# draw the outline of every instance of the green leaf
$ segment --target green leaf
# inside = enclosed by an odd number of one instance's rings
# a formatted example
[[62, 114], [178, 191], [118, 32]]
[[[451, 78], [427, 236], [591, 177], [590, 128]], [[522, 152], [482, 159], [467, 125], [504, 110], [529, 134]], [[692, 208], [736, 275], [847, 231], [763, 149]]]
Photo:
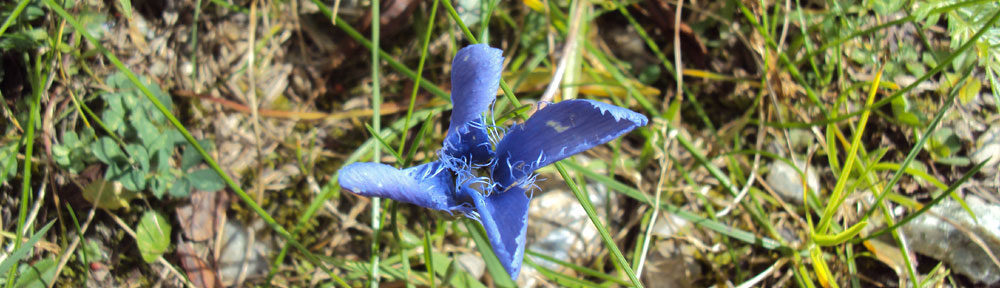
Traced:
[[111, 108], [103, 111], [102, 116], [102, 120], [107, 128], [112, 131], [119, 134], [123, 132], [125, 128], [124, 125], [124, 120], [125, 116], [123, 111], [118, 109]]
[[79, 136], [78, 135], [75, 131], [68, 131], [63, 134], [63, 145], [64, 145], [68, 147], [77, 147], [81, 145]]
[[978, 78], [974, 77], [970, 77], [966, 83], [961, 89], [958, 96], [961, 103], [964, 105], [968, 103], [981, 93], [982, 82]]
[[135, 134], [139, 139], [143, 145], [149, 147], [156, 142], [162, 135], [160, 129], [147, 119], [144, 113], [131, 113], [129, 119], [130, 126], [135, 132]]
[[896, 12], [900, 10], [905, 1], [897, 0], [884, 0], [880, 1], [873, 1], [869, 2], [875, 12], [880, 15], [888, 15]]
[[[168, 150], [168, 153], [172, 152], [174, 143], [170, 138], [170, 135], [166, 133], [162, 133], [158, 130], [156, 130], [155, 135], [147, 136], [143, 136], [141, 131], [140, 133], [140, 137], [147, 150], [151, 154], [155, 154], [156, 151], [164, 150]], [[144, 137], [153, 137], [148, 140]]]
[[140, 191], [144, 189], [146, 184], [145, 178], [146, 174], [132, 166], [128, 163], [124, 161], [116, 161], [108, 165], [105, 175], [106, 180], [118, 181], [126, 189], [134, 191]]
[[169, 129], [165, 131], [165, 134], [169, 136], [169, 140], [176, 145], [179, 144], [184, 143], [188, 143], [186, 138], [179, 131], [175, 129]]
[[968, 157], [954, 156], [949, 156], [951, 157], [946, 157], [935, 159], [935, 162], [951, 166], [966, 166], [972, 164], [972, 160]]
[[114, 210], [124, 208], [129, 209], [129, 202], [138, 197], [138, 194], [132, 190], [125, 189], [122, 185], [117, 185], [113, 182], [100, 179], [96, 179], [85, 187], [82, 193], [83, 198], [99, 208]]
[[225, 184], [215, 171], [208, 169], [202, 169], [193, 172], [185, 176], [188, 180], [196, 189], [204, 191], [213, 192], [223, 189]]
[[32, 21], [39, 18], [40, 17], [45, 15], [45, 12], [39, 7], [34, 5], [34, 4], [30, 4], [26, 8], [22, 14], [25, 20], [30, 21]]
[[[165, 92], [155, 83], [148, 81], [143, 81], [149, 84], [147, 86], [153, 95], [157, 97], [161, 104], [165, 106], [168, 111], [173, 111], [173, 105], [172, 100], [169, 94]], [[159, 117], [159, 121], [161, 124], [166, 122], [166, 118], [159, 111], [154, 108], [153, 114]], [[151, 103], [147, 101], [147, 103]]]
[[933, 134], [928, 143], [928, 147], [934, 159], [938, 159], [952, 157], [954, 152], [956, 152], [961, 149], [961, 145], [960, 141], [951, 128], [943, 127], [933, 132]]
[[101, 247], [96, 240], [87, 239], [81, 244], [79, 249], [76, 250], [76, 255], [81, 262], [84, 262], [84, 264], [89, 264], [93, 262], [98, 262], [104, 259]]
[[155, 211], [148, 211], [142, 217], [136, 231], [136, 241], [141, 254], [144, 261], [148, 263], [152, 263], [168, 250], [170, 244], [171, 230], [171, 226], [167, 220], [159, 213]]
[[56, 267], [57, 261], [53, 258], [47, 258], [42, 260], [41, 260], [30, 266], [25, 266], [21, 267], [20, 274], [14, 287], [19, 288], [46, 288], [55, 278]]
[[145, 147], [141, 145], [132, 143], [126, 145], [126, 149], [134, 161], [138, 163], [140, 167], [142, 172], [148, 173], [150, 164], [150, 156]]
[[906, 97], [897, 97], [891, 101], [891, 107], [896, 120], [912, 127], [921, 127], [922, 123], [922, 119], [918, 115], [920, 114], [912, 113], [913, 109], [909, 103]]
[[170, 167], [169, 163], [172, 151], [168, 149], [159, 149], [161, 150], [156, 150], [152, 156], [153, 157], [152, 162], [155, 166], [155, 171], [158, 173], [168, 173]]
[[167, 172], [165, 173], [156, 173], [152, 175], [153, 177], [148, 181], [148, 185], [151, 192], [159, 199], [161, 199], [171, 186], [173, 183], [178, 181], [172, 173]]
[[129, 86], [123, 87], [120, 89], [119, 93], [122, 97], [121, 98], [122, 105], [125, 107], [129, 107], [128, 109], [130, 114], [134, 114], [138, 112], [139, 105], [141, 105], [139, 96], [135, 95], [135, 88], [129, 83], [125, 83]]
[[[186, 144], [182, 155], [181, 162], [181, 169], [185, 171], [197, 164], [201, 163], [203, 159], [200, 153], [190, 144]], [[214, 142], [207, 139], [202, 139], [197, 141], [207, 152], [211, 153], [214, 149]]]
[[[15, 176], [17, 172], [17, 150], [18, 146], [16, 141], [13, 141], [0, 148], [0, 183], [4, 183]], [[55, 153], [54, 149], [53, 153]]]
[[118, 72], [108, 76], [105, 82], [112, 88], [120, 88], [131, 87], [130, 81], [124, 73]]
[[[187, 177], [183, 177], [173, 183], [169, 190], [170, 195], [174, 197], [186, 197], [190, 195], [191, 185]], [[161, 196], [156, 196], [159, 197]]]
[[[63, 145], [53, 145], [52, 150], [52, 154], [54, 159], [59, 166], [65, 168], [71, 164], [70, 159], [70, 151]], [[0, 175], [0, 180], [4, 180], [3, 175]]]
[[0, 264], [0, 271], [7, 272], [16, 264], [27, 256], [29, 252], [33, 250], [34, 246], [41, 238], [52, 226], [56, 222], [52, 221], [44, 226], [35, 233], [16, 250], [8, 255]]
[[[145, 189], [146, 185], [146, 173], [134, 167], [129, 166], [125, 171], [125, 173], [119, 181], [121, 181], [126, 188], [135, 191], [140, 191]], [[124, 185], [124, 184], [128, 183], [131, 185]]]
[[[80, 23], [82, 23], [88, 33], [99, 39], [103, 36], [106, 30], [104, 26], [107, 22], [107, 16], [103, 14], [96, 12], [90, 12], [83, 9], [85, 11], [80, 11], [78, 15]], [[121, 78], [125, 78], [123, 74]], [[116, 73], [117, 75], [122, 73]]]
[[7, 34], [2, 38], [0, 38], [0, 49], [19, 51], [26, 51], [34, 49], [42, 45], [43, 41], [45, 41], [47, 37], [46, 31], [40, 28], [35, 28], [35, 29], [20, 31]]
[[120, 0], [118, 1], [121, 6], [122, 12], [125, 16], [127, 18], [131, 19], [132, 17], [132, 8], [131, 1], [129, 0]]
[[122, 151], [114, 140], [106, 136], [102, 136], [95, 142], [91, 143], [91, 148], [95, 156], [102, 162], [109, 165], [117, 161], [115, 158], [124, 157]]

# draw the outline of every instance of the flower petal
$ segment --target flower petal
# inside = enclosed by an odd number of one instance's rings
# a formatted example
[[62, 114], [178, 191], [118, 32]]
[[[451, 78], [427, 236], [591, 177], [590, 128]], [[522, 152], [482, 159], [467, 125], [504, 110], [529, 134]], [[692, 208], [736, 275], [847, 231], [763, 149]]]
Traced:
[[481, 114], [486, 111], [495, 99], [500, 80], [503, 60], [502, 50], [490, 47], [485, 44], [477, 44], [465, 47], [458, 52], [453, 60], [451, 77], [453, 110], [451, 117], [451, 123], [449, 131], [463, 126], [469, 122], [480, 118]]
[[351, 164], [344, 167], [339, 171], [339, 182], [342, 187], [358, 195], [368, 197], [383, 197], [424, 207], [449, 212], [453, 210], [469, 211], [468, 207], [464, 209], [455, 196], [452, 175], [441, 162], [433, 162], [401, 170], [388, 165], [377, 163], [365, 162]]
[[463, 189], [467, 195], [471, 197], [479, 215], [479, 221], [485, 229], [494, 252], [513, 280], [517, 280], [522, 263], [525, 249], [529, 199], [524, 190], [520, 186], [509, 189], [506, 193], [492, 193], [488, 196], [484, 196], [477, 191], [470, 189]]
[[512, 127], [497, 145], [496, 153], [498, 158], [491, 174], [499, 189], [504, 189], [530, 175], [534, 170], [614, 139], [638, 127], [646, 125], [648, 119], [643, 115], [624, 108], [592, 100], [578, 99], [551, 104], [537, 112], [524, 123]]
[[455, 158], [471, 160], [478, 164], [488, 162], [492, 155], [484, 125], [480, 120], [483, 112], [487, 111], [495, 99], [501, 75], [503, 59], [502, 50], [490, 47], [485, 44], [477, 44], [465, 47], [456, 54], [452, 64], [452, 95], [453, 109], [444, 152]]
[[[443, 160], [451, 162], [452, 159], [459, 160], [462, 167], [468, 164], [476, 164], [481, 165], [489, 163], [492, 159], [494, 154], [488, 135], [482, 120], [478, 119], [467, 123], [467, 128], [450, 131], [445, 139], [441, 155]], [[466, 132], [458, 132], [463, 130]]]

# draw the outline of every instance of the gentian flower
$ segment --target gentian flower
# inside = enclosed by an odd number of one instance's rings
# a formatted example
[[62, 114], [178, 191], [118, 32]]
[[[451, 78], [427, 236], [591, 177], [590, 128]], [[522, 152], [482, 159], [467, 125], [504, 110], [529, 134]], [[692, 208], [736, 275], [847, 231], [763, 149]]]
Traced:
[[[354, 163], [342, 168], [339, 173], [339, 182], [342, 187], [360, 196], [387, 198], [449, 213], [458, 212], [481, 223], [487, 233], [494, 252], [512, 279], [517, 280], [524, 254], [530, 193], [536, 188], [534, 170], [609, 141], [647, 123], [647, 117], [628, 109], [591, 100], [568, 100], [548, 105], [535, 113], [529, 119], [506, 130], [495, 125], [488, 125], [483, 115], [493, 105], [500, 80], [503, 60], [502, 51], [483, 44], [464, 47], [455, 56], [452, 66], [452, 96], [453, 108], [449, 127], [438, 160], [402, 170], [379, 163]], [[476, 173], [482, 169], [488, 169], [482, 173]]]

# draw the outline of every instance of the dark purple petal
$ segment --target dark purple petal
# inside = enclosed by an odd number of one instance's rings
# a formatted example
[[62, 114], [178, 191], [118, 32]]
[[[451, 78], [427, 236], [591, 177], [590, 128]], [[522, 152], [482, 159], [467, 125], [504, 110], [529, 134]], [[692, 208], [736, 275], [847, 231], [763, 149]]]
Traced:
[[[496, 152], [497, 162], [492, 171], [493, 180], [503, 189], [529, 176], [536, 169], [612, 140], [638, 127], [646, 125], [648, 119], [643, 115], [624, 108], [596, 101], [577, 99], [551, 104], [540, 110], [525, 122], [511, 128], [497, 146]], [[519, 183], [523, 185], [530, 183]]]
[[[490, 47], [485, 44], [478, 44], [465, 47], [458, 52], [453, 60], [451, 76], [453, 110], [446, 140], [446, 145], [451, 142], [451, 148], [444, 151], [454, 158], [473, 160], [477, 164], [484, 164], [492, 155], [490, 150], [489, 155], [479, 155], [483, 152], [482, 147], [489, 148], [489, 142], [482, 122], [478, 122], [483, 112], [487, 111], [495, 99], [501, 75], [503, 59], [502, 50]], [[481, 153], [479, 154], [462, 154], [464, 153]]]
[[388, 165], [377, 163], [365, 162], [363, 163], [354, 163], [344, 167], [339, 172], [339, 182], [342, 187], [358, 195], [368, 197], [383, 197], [424, 207], [449, 212], [453, 210], [468, 211], [459, 204], [455, 197], [453, 180], [451, 172], [445, 168], [442, 162], [433, 162], [401, 170]]
[[517, 280], [522, 263], [525, 251], [529, 198], [521, 187], [516, 186], [503, 193], [493, 193], [488, 196], [484, 196], [477, 191], [470, 189], [464, 189], [465, 194], [471, 197], [479, 214], [479, 220], [486, 231], [494, 253], [510, 275], [512, 279]]
[[[460, 129], [449, 132], [448, 137], [446, 137], [443, 145], [442, 156], [446, 161], [455, 160], [465, 164], [476, 164], [481, 165], [489, 163], [495, 155], [488, 137], [487, 131], [481, 120], [475, 120], [467, 123], [467, 129]], [[457, 132], [462, 130], [466, 132]]]

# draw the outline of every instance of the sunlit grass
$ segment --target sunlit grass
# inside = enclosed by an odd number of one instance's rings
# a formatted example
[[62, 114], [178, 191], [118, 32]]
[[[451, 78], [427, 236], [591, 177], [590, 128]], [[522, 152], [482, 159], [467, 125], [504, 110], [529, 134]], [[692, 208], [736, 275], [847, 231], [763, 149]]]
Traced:
[[[992, 67], [959, 64], [996, 25], [1000, 11], [994, 12], [952, 49], [932, 46], [926, 31], [915, 32], [934, 58], [910, 84], [900, 85], [883, 78], [882, 69], [895, 60], [885, 52], [875, 52], [868, 63], [854, 63], [846, 48], [856, 42], [877, 47], [887, 30], [906, 25], [922, 25], [927, 16], [907, 13], [891, 20], [875, 17], [859, 26], [845, 8], [868, 9], [859, 3], [830, 3], [834, 8], [806, 10], [797, 0], [787, 8], [783, 2], [762, 9], [743, 1], [731, 1], [730, 19], [712, 15], [715, 4], [685, 3], [681, 12], [698, 33], [708, 33], [704, 27], [742, 27], [730, 33], [754, 42], [748, 53], [757, 75], [744, 75], [709, 68], [688, 67], [660, 36], [673, 36], [674, 30], [651, 36], [646, 7], [632, 2], [482, 1], [477, 25], [463, 22], [466, 7], [449, 0], [419, 4], [412, 24], [419, 33], [407, 36], [413, 47], [386, 47], [380, 17], [390, 12], [377, 4], [359, 7], [375, 20], [359, 33], [356, 23], [334, 16], [329, 2], [311, 1], [347, 41], [355, 41], [369, 55], [365, 81], [370, 80], [371, 119], [351, 118], [361, 141], [346, 154], [327, 154], [338, 167], [359, 161], [388, 162], [405, 168], [437, 153], [440, 127], [451, 107], [441, 61], [462, 46], [481, 41], [506, 50], [505, 74], [494, 108], [498, 124], [524, 121], [533, 110], [533, 102], [546, 95], [525, 86], [555, 82], [556, 99], [595, 98], [647, 114], [651, 124], [586, 156], [600, 165], [582, 165], [582, 158], [562, 160], [544, 171], [549, 178], [559, 175], [596, 230], [602, 244], [599, 258], [581, 262], [565, 261], [527, 249], [525, 263], [542, 279], [558, 285], [588, 287], [658, 285], [646, 282], [645, 259], [660, 239], [649, 232], [664, 213], [689, 221], [696, 232], [675, 236], [696, 249], [711, 275], [697, 284], [773, 285], [775, 270], [792, 274], [790, 283], [807, 287], [862, 286], [856, 261], [878, 235], [890, 235], [903, 262], [900, 284], [931, 285], [918, 270], [899, 228], [950, 196], [977, 220], [957, 190], [983, 168], [984, 162], [963, 166], [953, 179], [938, 179], [944, 175], [916, 168], [934, 132], [946, 123], [962, 86], [985, 70], [990, 88], [996, 88]], [[42, 0], [46, 12], [63, 25], [49, 24], [47, 46], [26, 58], [30, 96], [20, 100], [26, 105], [1, 108], [28, 115], [17, 135], [20, 168], [18, 188], [20, 201], [13, 227], [9, 260], [2, 265], [7, 287], [16, 284], [19, 262], [27, 263], [30, 248], [59, 229], [60, 248], [72, 250], [66, 237], [84, 238], [87, 227], [67, 205], [68, 217], [32, 220], [28, 213], [35, 206], [48, 209], [39, 194], [39, 172], [68, 173], [48, 169], [52, 162], [36, 147], [50, 131], [38, 132], [52, 82], [80, 79], [63, 71], [69, 56], [100, 86], [106, 86], [85, 62], [105, 60], [129, 79], [223, 180], [249, 214], [264, 222], [281, 246], [280, 252], [269, 256], [269, 277], [253, 284], [314, 278], [318, 269], [328, 281], [344, 287], [391, 285], [402, 281], [407, 286], [483, 286], [516, 287], [492, 251], [484, 230], [471, 219], [411, 211], [411, 205], [373, 199], [361, 222], [371, 228], [370, 235], [350, 235], [352, 243], [364, 242], [364, 249], [351, 255], [324, 255], [322, 248], [302, 241], [311, 233], [329, 229], [313, 225], [321, 219], [323, 206], [350, 200], [337, 184], [337, 175], [303, 165], [303, 147], [294, 147], [301, 175], [318, 178], [318, 188], [293, 223], [281, 223], [272, 216], [280, 206], [243, 190], [249, 183], [227, 173], [181, 121], [157, 99], [134, 71], [78, 20], [81, 13], [53, 0]], [[661, 75], [645, 83], [598, 33], [604, 32], [596, 19], [610, 14], [625, 20], [619, 25], [631, 27]], [[790, 163], [804, 180], [806, 173], [795, 164], [801, 160], [820, 170], [825, 181], [817, 192], [804, 185], [803, 204], [787, 204], [760, 183], [768, 164], [776, 160]], [[924, 97], [913, 90], [946, 74], [950, 77], [931, 119], [919, 127], [907, 127], [879, 110], [896, 99]], [[199, 22], [214, 21], [215, 9], [272, 21], [288, 3], [274, 2], [261, 11], [217, 0], [197, 1], [190, 36], [189, 56], [199, 74]], [[589, 199], [589, 183], [606, 187], [612, 197], [635, 200], [638, 206], [631, 227], [615, 218], [610, 205], [602, 215]], [[865, 139], [882, 132], [876, 121], [899, 125], [914, 143], [906, 152], [871, 146]], [[70, 90], [68, 96], [79, 118], [123, 147], [127, 144], [101, 121], [86, 97]], [[454, 244], [467, 245], [485, 259], [487, 276], [475, 280], [452, 259]], [[702, 95], [714, 85], [736, 85], [749, 104], [723, 110]], [[25, 29], [19, 19], [30, 1], [14, 2], [0, 29], [0, 38]], [[784, 138], [794, 129], [807, 130], [813, 144], [804, 160]], [[904, 176], [925, 181], [930, 200], [898, 192]], [[249, 39], [252, 54], [289, 27], [279, 27]], [[985, 1], [969, 1], [928, 9], [929, 15], [942, 15]], [[544, 37], [511, 39], [507, 28], [524, 34], [531, 24]], [[382, 110], [383, 102], [396, 102], [407, 109], [401, 117]], [[786, 30], [797, 29], [807, 36], [829, 29], [833, 26], [840, 34], [806, 38]], [[73, 35], [93, 48], [68, 47], [64, 35]], [[873, 200], [857, 207], [848, 199], [869, 192]], [[773, 142], [788, 149], [789, 156], [771, 152], [764, 143]], [[160, 200], [148, 198], [139, 209], [159, 210]], [[128, 222], [136, 211], [107, 212]], [[870, 72], [870, 79], [857, 79], [845, 69]], [[779, 83], [793, 88], [786, 96], [774, 91]], [[252, 60], [239, 73], [254, 73]], [[901, 206], [907, 211], [903, 217], [891, 210]], [[768, 262], [748, 264], [751, 256]], [[181, 265], [163, 256], [171, 268]], [[713, 39], [712, 50], [725, 47]], [[540, 261], [557, 264], [555, 271]], [[712, 115], [724, 111], [734, 117]]]

